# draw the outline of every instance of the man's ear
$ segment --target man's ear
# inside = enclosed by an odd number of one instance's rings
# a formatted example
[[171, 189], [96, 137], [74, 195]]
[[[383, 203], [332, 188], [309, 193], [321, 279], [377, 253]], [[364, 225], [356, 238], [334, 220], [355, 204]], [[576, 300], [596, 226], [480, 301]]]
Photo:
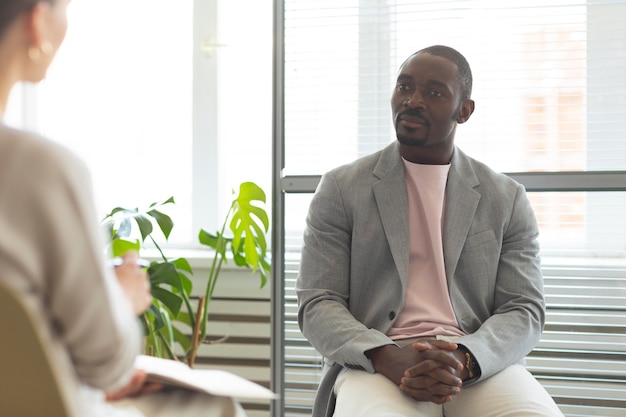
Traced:
[[475, 102], [471, 99], [467, 99], [461, 104], [459, 113], [457, 119], [457, 123], [461, 124], [467, 121], [470, 117], [474, 111], [475, 106]]

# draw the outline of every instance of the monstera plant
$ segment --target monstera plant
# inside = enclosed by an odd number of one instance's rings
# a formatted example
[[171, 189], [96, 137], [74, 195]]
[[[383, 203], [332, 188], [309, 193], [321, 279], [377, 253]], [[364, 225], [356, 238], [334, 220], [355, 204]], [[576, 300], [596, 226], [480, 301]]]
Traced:
[[151, 262], [147, 269], [150, 279], [153, 298], [153, 304], [142, 317], [146, 338], [146, 354], [183, 361], [193, 367], [199, 346], [206, 341], [209, 305], [223, 264], [230, 261], [238, 266], [248, 268], [260, 275], [260, 287], [265, 286], [270, 269], [270, 263], [268, 259], [266, 235], [269, 229], [269, 219], [265, 209], [266, 197], [264, 191], [253, 182], [245, 182], [240, 185], [239, 191], [232, 203], [220, 230], [213, 233], [200, 229], [198, 236], [199, 243], [212, 249], [213, 257], [211, 266], [202, 290], [199, 297], [192, 297], [192, 279], [194, 271], [186, 258], [168, 259], [154, 234], [155, 225], [167, 241], [175, 223], [165, 212], [167, 206], [175, 203], [173, 196], [161, 203], [154, 203], [144, 210], [115, 207], [102, 221], [111, 236], [111, 255], [119, 256], [130, 250], [140, 251], [149, 240], [160, 254], [160, 260]]

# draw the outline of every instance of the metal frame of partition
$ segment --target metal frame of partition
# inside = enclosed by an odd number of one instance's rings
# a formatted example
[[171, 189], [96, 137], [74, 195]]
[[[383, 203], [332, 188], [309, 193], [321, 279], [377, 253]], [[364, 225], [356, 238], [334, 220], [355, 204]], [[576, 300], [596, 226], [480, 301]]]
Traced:
[[[532, 192], [597, 191], [626, 191], [626, 171], [591, 171], [587, 172], [530, 172], [504, 173], [524, 185], [527, 191]], [[322, 176], [316, 175], [302, 175], [300, 176], [286, 176], [279, 179], [278, 183], [284, 193], [313, 193]]]
[[285, 204], [282, 183], [282, 171], [284, 167], [284, 95], [283, 91], [284, 81], [284, 9], [282, 0], [274, 0], [273, 77], [273, 125], [272, 202], [273, 209], [272, 216], [272, 283], [271, 306], [271, 354], [270, 361], [271, 389], [281, 396], [271, 402], [270, 412], [271, 417], [284, 417], [284, 300], [284, 208]]

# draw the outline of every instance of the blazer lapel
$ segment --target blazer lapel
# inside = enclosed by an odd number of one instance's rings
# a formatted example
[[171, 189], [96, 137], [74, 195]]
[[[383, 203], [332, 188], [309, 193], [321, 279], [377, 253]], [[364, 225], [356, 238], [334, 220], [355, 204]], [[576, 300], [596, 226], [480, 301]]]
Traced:
[[405, 287], [408, 274], [409, 250], [408, 215], [406, 185], [404, 177], [404, 168], [396, 142], [384, 149], [378, 162], [372, 173], [380, 179], [372, 184], [373, 191], [385, 233], [403, 288]]
[[[389, 245], [402, 284], [405, 288], [408, 275], [409, 253], [408, 206], [404, 168], [396, 142], [384, 149], [378, 162], [374, 169], [373, 174], [379, 178], [372, 186], [377, 206], [380, 213], [385, 235]], [[480, 183], [469, 163], [469, 159], [456, 147], [453, 157], [446, 188], [446, 200], [443, 235], [443, 246], [446, 275], [449, 281], [453, 276], [471, 223], [468, 219], [473, 219], [481, 194], [474, 189]]]
[[455, 273], [456, 267], [470, 227], [471, 221], [474, 215], [480, 199], [480, 193], [473, 189], [480, 183], [470, 165], [468, 158], [456, 147], [453, 157], [446, 188], [446, 197], [443, 236], [443, 246], [446, 275], [449, 283]]

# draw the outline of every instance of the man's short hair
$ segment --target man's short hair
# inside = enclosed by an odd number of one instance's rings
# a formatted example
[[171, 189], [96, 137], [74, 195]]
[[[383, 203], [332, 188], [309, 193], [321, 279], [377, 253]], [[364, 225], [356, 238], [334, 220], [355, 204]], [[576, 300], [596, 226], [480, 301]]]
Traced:
[[428, 53], [432, 55], [442, 57], [456, 64], [458, 69], [459, 81], [461, 81], [463, 88], [462, 100], [468, 99], [471, 97], [473, 78], [470, 66], [465, 57], [458, 51], [450, 47], [442, 45], [433, 45], [420, 50], [411, 55], [408, 59], [420, 53]]

